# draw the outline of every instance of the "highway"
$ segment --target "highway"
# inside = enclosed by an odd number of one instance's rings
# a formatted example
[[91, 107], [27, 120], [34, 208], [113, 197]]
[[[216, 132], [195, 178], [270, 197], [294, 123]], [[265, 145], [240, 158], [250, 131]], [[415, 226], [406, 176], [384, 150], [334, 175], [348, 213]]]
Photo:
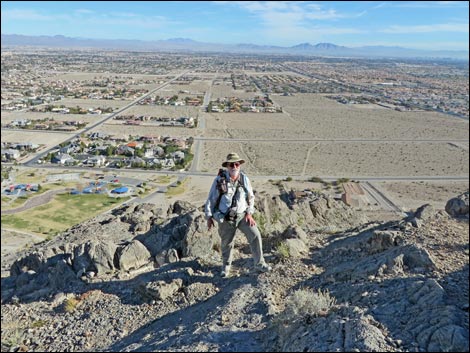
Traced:
[[[202, 138], [194, 138], [193, 151], [194, 157], [190, 169], [191, 172], [196, 172], [199, 168], [199, 159], [201, 155], [203, 140]], [[204, 100], [201, 109], [202, 112], [205, 112], [210, 101], [211, 97], [212, 88], [214, 83], [217, 78], [217, 73], [213, 79], [204, 97]], [[201, 115], [198, 119], [198, 128], [203, 131], [205, 130], [205, 118]]]
[[[349, 175], [349, 179], [362, 182], [397, 181], [469, 181], [469, 175], [431, 176], [361, 176]], [[132, 173], [133, 169], [127, 169], [111, 168], [107, 167], [103, 168], [96, 168], [77, 166], [68, 166], [66, 167], [57, 165], [45, 164], [40, 165], [35, 165], [34, 168], [63, 170], [74, 171], [80, 171], [101, 173], [105, 170], [114, 172], [115, 174], [124, 173]], [[206, 172], [194, 171], [186, 171], [182, 170], [178, 171], [160, 170], [143, 170], [139, 169], [138, 173], [158, 175], [173, 175], [179, 177], [204, 176], [213, 177], [217, 174], [218, 170]], [[294, 174], [286, 175], [256, 175], [250, 175], [250, 179], [267, 180], [281, 180], [290, 177], [296, 180], [309, 180], [312, 176], [298, 175]], [[335, 181], [345, 176], [324, 176], [318, 175], [317, 177], [325, 181]], [[13, 163], [3, 163], [3, 165], [8, 165], [13, 166]], [[32, 167], [25, 164], [26, 167]]]
[[374, 139], [360, 138], [338, 139], [331, 139], [309, 138], [285, 139], [266, 139], [244, 138], [210, 137], [194, 137], [194, 141], [215, 141], [246, 142], [277, 142], [281, 143], [286, 142], [292, 143], [309, 142], [336, 142], [334, 143], [343, 142], [375, 142], [379, 143], [388, 142], [418, 142], [429, 143], [433, 142], [452, 143], [458, 143], [467, 142], [468, 144], [468, 139], [451, 139], [453, 140], [445, 139]]

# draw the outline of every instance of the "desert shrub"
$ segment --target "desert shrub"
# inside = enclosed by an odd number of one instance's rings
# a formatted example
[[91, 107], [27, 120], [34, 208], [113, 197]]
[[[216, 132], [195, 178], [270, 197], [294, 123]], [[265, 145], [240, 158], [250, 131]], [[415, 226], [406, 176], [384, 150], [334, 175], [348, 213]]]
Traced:
[[272, 224], [279, 222], [281, 218], [281, 213], [279, 212], [274, 212], [274, 213], [271, 218], [271, 223], [274, 223]]
[[45, 326], [47, 323], [47, 321], [43, 320], [38, 320], [34, 321], [31, 325], [31, 327], [35, 328], [39, 328]]
[[349, 182], [350, 179], [348, 178], [340, 178], [337, 180], [337, 184], [340, 184]]
[[283, 260], [288, 258], [292, 255], [290, 255], [290, 251], [288, 245], [284, 242], [280, 242], [275, 248], [275, 252], [274, 250], [275, 255], [278, 259]]
[[80, 301], [74, 298], [69, 298], [64, 301], [64, 305], [63, 307], [65, 312], [70, 313], [74, 312], [79, 302]]
[[301, 320], [303, 321], [310, 322], [313, 318], [321, 316], [326, 316], [329, 312], [336, 304], [336, 299], [330, 296], [329, 290], [323, 291], [319, 289], [315, 291], [312, 289], [299, 289], [290, 295], [287, 300], [285, 310], [278, 316], [281, 323], [290, 323]]
[[311, 182], [322, 183], [322, 184], [326, 182], [325, 181], [319, 177], [312, 177], [308, 180]]
[[253, 214], [253, 217], [256, 222], [256, 224], [262, 236], [265, 235], [266, 231], [266, 224], [267, 222], [265, 217], [263, 213], [258, 212]]

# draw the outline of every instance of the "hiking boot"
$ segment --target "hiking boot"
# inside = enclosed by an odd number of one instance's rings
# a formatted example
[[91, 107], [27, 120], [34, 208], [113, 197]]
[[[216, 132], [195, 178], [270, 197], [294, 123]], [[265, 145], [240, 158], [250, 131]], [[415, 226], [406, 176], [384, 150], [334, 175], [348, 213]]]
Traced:
[[221, 277], [224, 278], [228, 278], [230, 275], [231, 266], [229, 265], [225, 266], [224, 266], [221, 273]]
[[272, 269], [272, 267], [265, 263], [260, 264], [256, 265], [255, 264], [254, 270], [255, 268], [255, 271], [262, 273], [271, 271]]

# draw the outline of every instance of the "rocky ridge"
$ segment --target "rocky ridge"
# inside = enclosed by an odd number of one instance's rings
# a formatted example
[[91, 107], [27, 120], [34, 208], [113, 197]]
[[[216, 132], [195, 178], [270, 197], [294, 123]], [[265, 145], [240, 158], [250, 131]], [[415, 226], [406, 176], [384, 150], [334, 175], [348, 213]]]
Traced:
[[2, 351], [396, 351], [469, 351], [468, 290], [469, 262], [468, 229], [468, 192], [449, 201], [444, 211], [437, 211], [425, 204], [409, 216], [386, 222], [371, 222], [361, 213], [323, 195], [316, 195], [289, 206], [279, 195], [257, 194], [258, 224], [263, 234], [266, 259], [273, 267], [273, 272], [258, 274], [251, 272], [251, 254], [243, 235], [237, 235], [234, 276], [226, 280], [220, 277], [220, 245], [216, 229], [208, 232], [201, 208], [179, 200], [166, 212], [150, 204], [126, 205], [71, 228], [57, 237], [14, 256], [2, 258], [2, 270], [9, 268], [9, 276], [2, 278]]

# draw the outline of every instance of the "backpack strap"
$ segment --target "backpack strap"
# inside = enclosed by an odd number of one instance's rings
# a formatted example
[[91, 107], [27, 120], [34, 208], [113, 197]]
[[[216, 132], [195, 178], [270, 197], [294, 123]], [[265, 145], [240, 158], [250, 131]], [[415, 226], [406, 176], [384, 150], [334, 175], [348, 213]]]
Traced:
[[220, 201], [222, 197], [227, 191], [227, 185], [228, 179], [224, 170], [224, 169], [220, 168], [218, 173], [217, 188], [219, 194], [215, 207], [218, 211], [219, 207]]
[[[229, 181], [229, 179], [225, 170], [223, 169], [219, 169], [217, 184], [217, 188], [219, 192], [219, 194], [215, 207], [218, 211], [219, 207], [220, 201], [222, 197], [227, 191], [227, 184]], [[245, 181], [246, 175], [242, 172], [240, 172], [240, 175], [237, 182], [238, 182], [237, 188], [233, 198], [231, 208], [233, 207], [236, 200], [236, 197], [238, 192], [238, 188], [241, 186], [245, 192], [245, 195], [247, 203], [248, 203], [249, 198], [248, 191], [245, 185]], [[225, 182], [225, 190], [223, 185]]]

